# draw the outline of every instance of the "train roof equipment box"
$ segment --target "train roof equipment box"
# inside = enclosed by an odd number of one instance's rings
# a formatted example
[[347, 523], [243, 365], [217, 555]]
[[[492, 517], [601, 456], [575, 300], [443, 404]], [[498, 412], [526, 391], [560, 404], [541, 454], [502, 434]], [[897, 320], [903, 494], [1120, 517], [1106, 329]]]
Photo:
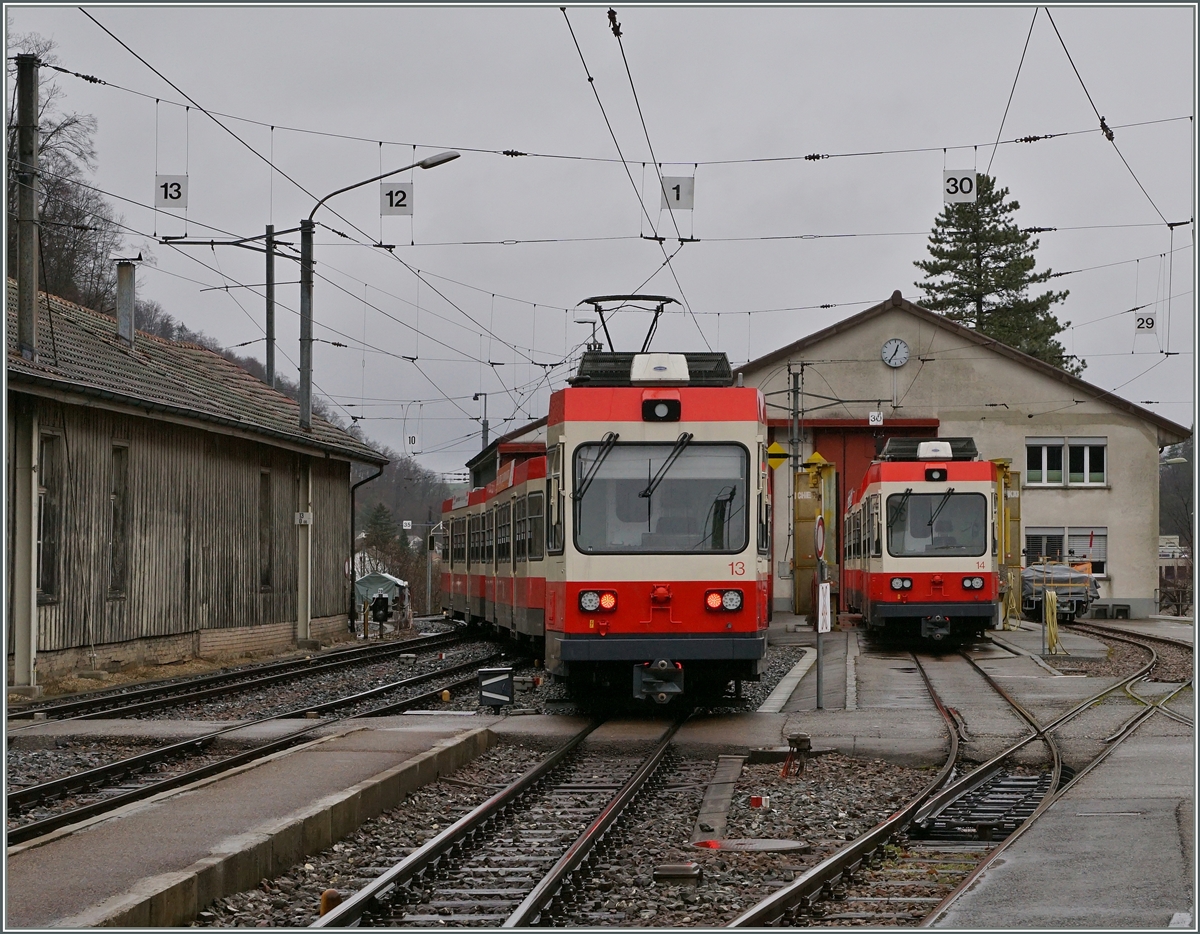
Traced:
[[[567, 381], [574, 386], [619, 387], [651, 384], [725, 387], [734, 385], [734, 377], [726, 355], [722, 352], [674, 354], [588, 351], [583, 354], [577, 374]], [[657, 371], [656, 366], [665, 366], [665, 370]]]
[[879, 459], [886, 461], [917, 461], [921, 460], [960, 461], [973, 461], [978, 459], [978, 451], [973, 438], [914, 438], [892, 437], [887, 439]]

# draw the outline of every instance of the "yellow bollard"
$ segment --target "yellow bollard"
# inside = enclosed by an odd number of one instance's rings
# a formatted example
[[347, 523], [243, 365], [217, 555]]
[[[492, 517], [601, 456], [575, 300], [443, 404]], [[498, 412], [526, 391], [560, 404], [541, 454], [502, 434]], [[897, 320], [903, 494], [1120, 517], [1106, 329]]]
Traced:
[[323, 916], [331, 910], [341, 904], [342, 898], [339, 892], [335, 889], [327, 889], [321, 895], [320, 900], [319, 915]]

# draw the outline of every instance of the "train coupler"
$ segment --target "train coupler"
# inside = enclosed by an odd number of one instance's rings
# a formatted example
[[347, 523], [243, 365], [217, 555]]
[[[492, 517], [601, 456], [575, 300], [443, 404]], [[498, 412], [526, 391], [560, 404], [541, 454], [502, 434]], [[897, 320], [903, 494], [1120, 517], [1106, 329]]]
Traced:
[[950, 620], [946, 617], [938, 615], [921, 619], [921, 638], [930, 638], [936, 641], [942, 640], [950, 635]]
[[633, 665], [633, 698], [640, 700], [651, 699], [660, 704], [665, 704], [675, 697], [683, 694], [684, 684], [684, 673], [682, 664], [665, 659], [659, 659], [654, 661]]

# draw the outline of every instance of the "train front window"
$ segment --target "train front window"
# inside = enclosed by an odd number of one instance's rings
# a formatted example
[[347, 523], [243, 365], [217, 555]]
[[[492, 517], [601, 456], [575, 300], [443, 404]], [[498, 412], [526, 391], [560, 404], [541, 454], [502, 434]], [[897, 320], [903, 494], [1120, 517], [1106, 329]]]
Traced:
[[888, 553], [896, 557], [981, 556], [987, 549], [987, 499], [982, 493], [957, 493], [950, 489], [936, 493], [913, 493], [909, 490], [888, 496], [886, 509]]
[[749, 453], [741, 444], [678, 442], [672, 443], [646, 443], [584, 444], [575, 449], [574, 466], [575, 543], [579, 551], [586, 553], [740, 553], [747, 545], [749, 532], [748, 497]]

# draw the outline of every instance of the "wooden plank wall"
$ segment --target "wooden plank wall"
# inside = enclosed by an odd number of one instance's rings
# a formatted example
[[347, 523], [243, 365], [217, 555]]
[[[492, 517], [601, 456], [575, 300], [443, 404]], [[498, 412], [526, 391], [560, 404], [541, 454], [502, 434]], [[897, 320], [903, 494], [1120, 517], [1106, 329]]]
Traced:
[[[40, 608], [39, 650], [54, 650], [208, 629], [295, 621], [298, 535], [293, 516], [298, 509], [301, 463], [307, 456], [261, 443], [141, 417], [39, 400], [41, 426], [58, 434], [60, 472], [59, 594]], [[313, 456], [311, 462], [314, 502], [313, 618], [346, 611], [350, 587], [343, 571], [349, 536], [349, 462]], [[128, 568], [125, 594], [110, 594], [109, 541], [112, 526], [111, 477], [113, 444], [128, 444]], [[261, 470], [269, 469], [273, 544], [270, 588], [261, 587], [259, 509]]]

